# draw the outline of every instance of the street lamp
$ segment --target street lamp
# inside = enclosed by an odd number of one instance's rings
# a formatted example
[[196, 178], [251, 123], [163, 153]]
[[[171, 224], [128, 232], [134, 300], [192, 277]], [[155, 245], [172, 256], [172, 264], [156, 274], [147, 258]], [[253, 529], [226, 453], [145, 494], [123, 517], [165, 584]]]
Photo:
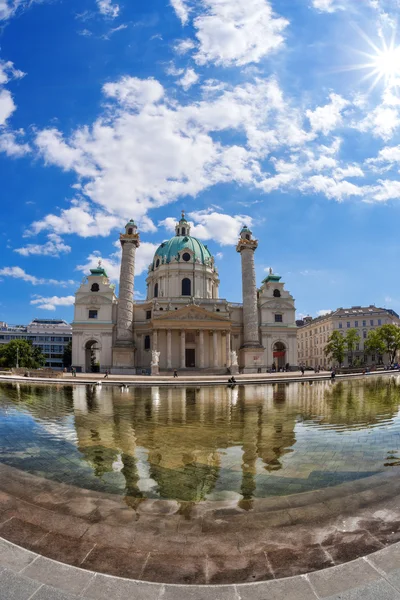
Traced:
[[16, 366], [17, 370], [19, 367], [19, 348], [17, 345], [17, 353]]

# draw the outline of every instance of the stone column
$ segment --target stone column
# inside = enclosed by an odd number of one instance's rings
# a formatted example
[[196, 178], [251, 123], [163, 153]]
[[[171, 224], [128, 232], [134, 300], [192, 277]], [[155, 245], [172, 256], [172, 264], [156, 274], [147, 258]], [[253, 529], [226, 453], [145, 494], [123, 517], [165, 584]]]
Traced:
[[138, 233], [132, 234], [120, 234], [120, 241], [122, 248], [122, 254], [119, 285], [119, 291], [117, 319], [117, 336], [116, 345], [128, 345], [133, 343], [133, 296], [134, 288], [135, 258], [136, 250], [140, 243]]
[[229, 331], [227, 331], [226, 334], [226, 364], [227, 368], [229, 368], [231, 363], [230, 353], [231, 347], [231, 335]]
[[158, 332], [159, 331], [155, 330], [153, 332], [153, 337], [152, 350], [157, 350], [158, 348]]
[[199, 364], [200, 368], [204, 368], [204, 330], [200, 330], [199, 333]]
[[213, 366], [214, 368], [218, 367], [218, 332], [214, 330], [213, 333]]
[[172, 368], [172, 334], [171, 329], [167, 330], [167, 368], [170, 369]]
[[242, 348], [258, 348], [262, 347], [259, 341], [259, 330], [256, 281], [254, 258], [254, 252], [258, 244], [257, 240], [249, 240], [240, 238], [236, 249], [241, 254], [242, 272], [243, 319], [243, 330], [244, 336]]
[[186, 344], [185, 334], [185, 330], [181, 330], [180, 337], [180, 368], [185, 368], [186, 366], [185, 344]]

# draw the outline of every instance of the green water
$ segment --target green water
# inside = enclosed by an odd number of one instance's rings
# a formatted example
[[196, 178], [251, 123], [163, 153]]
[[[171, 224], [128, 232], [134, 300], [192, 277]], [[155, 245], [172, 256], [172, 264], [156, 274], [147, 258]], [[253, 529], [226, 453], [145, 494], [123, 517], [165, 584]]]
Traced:
[[333, 383], [329, 382], [242, 386], [232, 389], [221, 386], [202, 388], [131, 388], [124, 392], [118, 387], [57, 386], [18, 384], [0, 384], [0, 462], [48, 478], [82, 487], [138, 498], [158, 498], [190, 501], [257, 498], [301, 492], [335, 485], [400, 467], [400, 377], [387, 377]]

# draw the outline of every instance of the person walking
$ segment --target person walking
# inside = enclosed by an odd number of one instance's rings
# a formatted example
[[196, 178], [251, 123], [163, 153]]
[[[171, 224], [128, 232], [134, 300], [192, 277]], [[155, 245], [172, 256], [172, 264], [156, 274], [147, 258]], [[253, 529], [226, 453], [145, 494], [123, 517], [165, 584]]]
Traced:
[[73, 377], [76, 377], [76, 370], [73, 366], [71, 369], [71, 372]]
[[303, 366], [302, 366], [300, 370], [301, 371], [301, 375], [304, 376], [304, 374], [305, 370]]
[[178, 373], [176, 369], [174, 369], [173, 376], [175, 378], [177, 378], [178, 377]]
[[105, 373], [104, 378], [107, 379], [109, 374], [108, 370], [106, 370]]

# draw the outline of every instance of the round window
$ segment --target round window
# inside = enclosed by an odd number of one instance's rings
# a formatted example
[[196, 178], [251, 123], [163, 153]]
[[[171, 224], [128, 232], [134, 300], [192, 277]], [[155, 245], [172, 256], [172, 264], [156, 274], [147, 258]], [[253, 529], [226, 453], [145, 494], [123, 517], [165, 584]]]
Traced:
[[191, 255], [187, 252], [186, 252], [182, 255], [182, 259], [187, 262], [190, 261], [191, 257]]

